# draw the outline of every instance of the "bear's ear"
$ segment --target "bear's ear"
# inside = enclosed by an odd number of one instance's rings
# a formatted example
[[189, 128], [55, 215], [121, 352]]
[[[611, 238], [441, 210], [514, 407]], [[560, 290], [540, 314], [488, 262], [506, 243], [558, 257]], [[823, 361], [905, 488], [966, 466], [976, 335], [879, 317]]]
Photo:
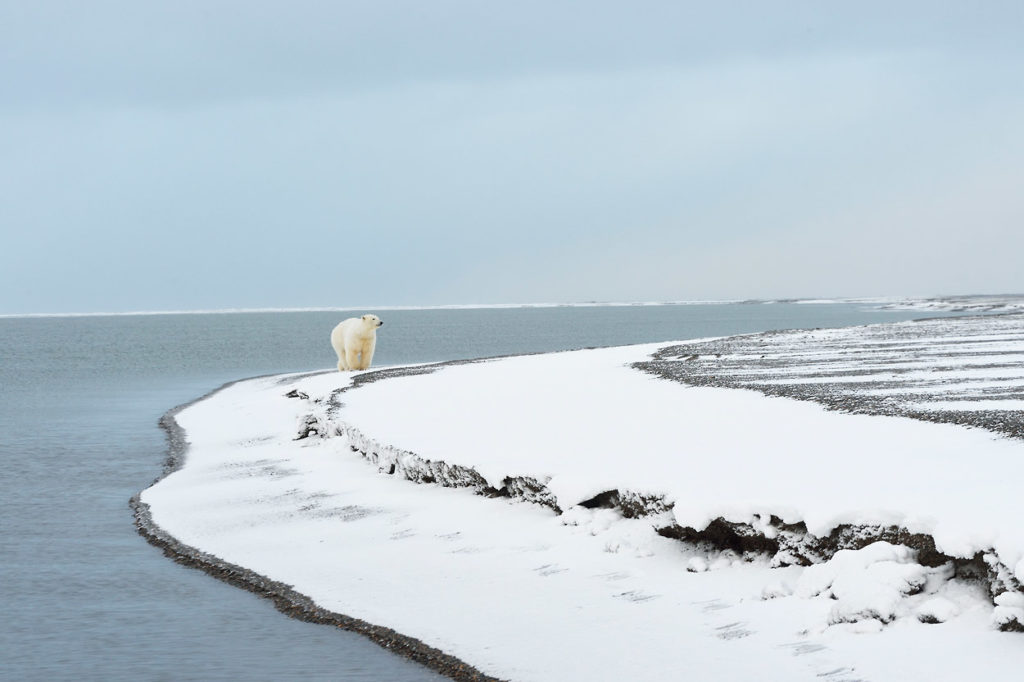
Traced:
[[366, 317], [368, 316], [364, 315], [360, 318], [364, 321], [368, 318]]

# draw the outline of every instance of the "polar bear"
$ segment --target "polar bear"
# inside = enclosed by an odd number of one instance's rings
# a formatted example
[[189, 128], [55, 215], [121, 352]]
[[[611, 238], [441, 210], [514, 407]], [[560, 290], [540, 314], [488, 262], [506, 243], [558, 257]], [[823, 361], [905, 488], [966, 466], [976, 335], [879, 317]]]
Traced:
[[331, 343], [338, 356], [338, 371], [351, 370], [364, 370], [370, 367], [376, 344], [376, 329], [384, 323], [374, 314], [366, 314], [358, 318], [349, 318], [339, 323], [333, 330], [331, 334]]

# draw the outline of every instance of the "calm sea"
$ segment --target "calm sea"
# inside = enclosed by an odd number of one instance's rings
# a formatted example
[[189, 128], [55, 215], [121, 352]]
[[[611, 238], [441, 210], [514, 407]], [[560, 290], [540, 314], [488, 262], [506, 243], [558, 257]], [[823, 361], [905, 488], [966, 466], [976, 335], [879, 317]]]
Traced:
[[[165, 439], [156, 422], [165, 411], [237, 378], [269, 373], [333, 368], [336, 362], [328, 340], [330, 330], [346, 313], [297, 312], [34, 318], [0, 318], [0, 619], [0, 678], [14, 680], [429, 680], [436, 675], [348, 633], [285, 618], [267, 601], [170, 561], [136, 534], [127, 500], [157, 477], [165, 457]], [[383, 311], [374, 366], [681, 339], [796, 327], [831, 327], [922, 317], [921, 313], [879, 311], [848, 304], [739, 304], [444, 310]]]

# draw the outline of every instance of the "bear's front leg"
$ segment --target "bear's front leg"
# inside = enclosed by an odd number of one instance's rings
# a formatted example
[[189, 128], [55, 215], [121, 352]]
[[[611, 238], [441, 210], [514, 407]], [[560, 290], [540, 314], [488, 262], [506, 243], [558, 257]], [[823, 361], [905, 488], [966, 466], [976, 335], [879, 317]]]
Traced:
[[350, 348], [345, 348], [345, 360], [346, 368], [352, 370], [360, 369], [358, 357], [359, 355], [358, 349]]
[[374, 345], [372, 341], [367, 341], [362, 346], [360, 351], [361, 361], [359, 368], [365, 370], [370, 368], [374, 351]]

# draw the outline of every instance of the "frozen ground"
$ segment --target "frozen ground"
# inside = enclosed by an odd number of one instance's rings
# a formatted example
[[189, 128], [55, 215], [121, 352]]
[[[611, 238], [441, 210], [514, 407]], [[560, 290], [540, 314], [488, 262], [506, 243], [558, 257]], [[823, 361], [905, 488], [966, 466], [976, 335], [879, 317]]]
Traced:
[[[286, 584], [325, 609], [389, 627], [457, 657], [488, 675], [509, 680], [899, 680], [1015, 679], [1024, 673], [1024, 635], [1009, 631], [1024, 622], [1024, 494], [1024, 441], [1001, 432], [922, 420], [931, 415], [972, 414], [980, 394], [1012, 423], [1024, 343], [1024, 317], [1005, 316], [822, 332], [748, 336], [700, 343], [615, 348], [413, 368], [256, 379], [232, 385], [176, 415], [189, 445], [183, 465], [140, 496], [154, 523], [186, 546]], [[841, 378], [894, 370], [876, 385], [849, 385]], [[879, 403], [913, 416], [871, 415]], [[763, 395], [796, 386], [795, 400]], [[920, 409], [920, 405], [956, 402], [955, 409]]]
[[896, 300], [882, 305], [882, 309], [964, 312], [986, 313], [995, 312], [1017, 312], [1024, 311], [1024, 293], [1015, 295], [963, 296], [952, 296]]

